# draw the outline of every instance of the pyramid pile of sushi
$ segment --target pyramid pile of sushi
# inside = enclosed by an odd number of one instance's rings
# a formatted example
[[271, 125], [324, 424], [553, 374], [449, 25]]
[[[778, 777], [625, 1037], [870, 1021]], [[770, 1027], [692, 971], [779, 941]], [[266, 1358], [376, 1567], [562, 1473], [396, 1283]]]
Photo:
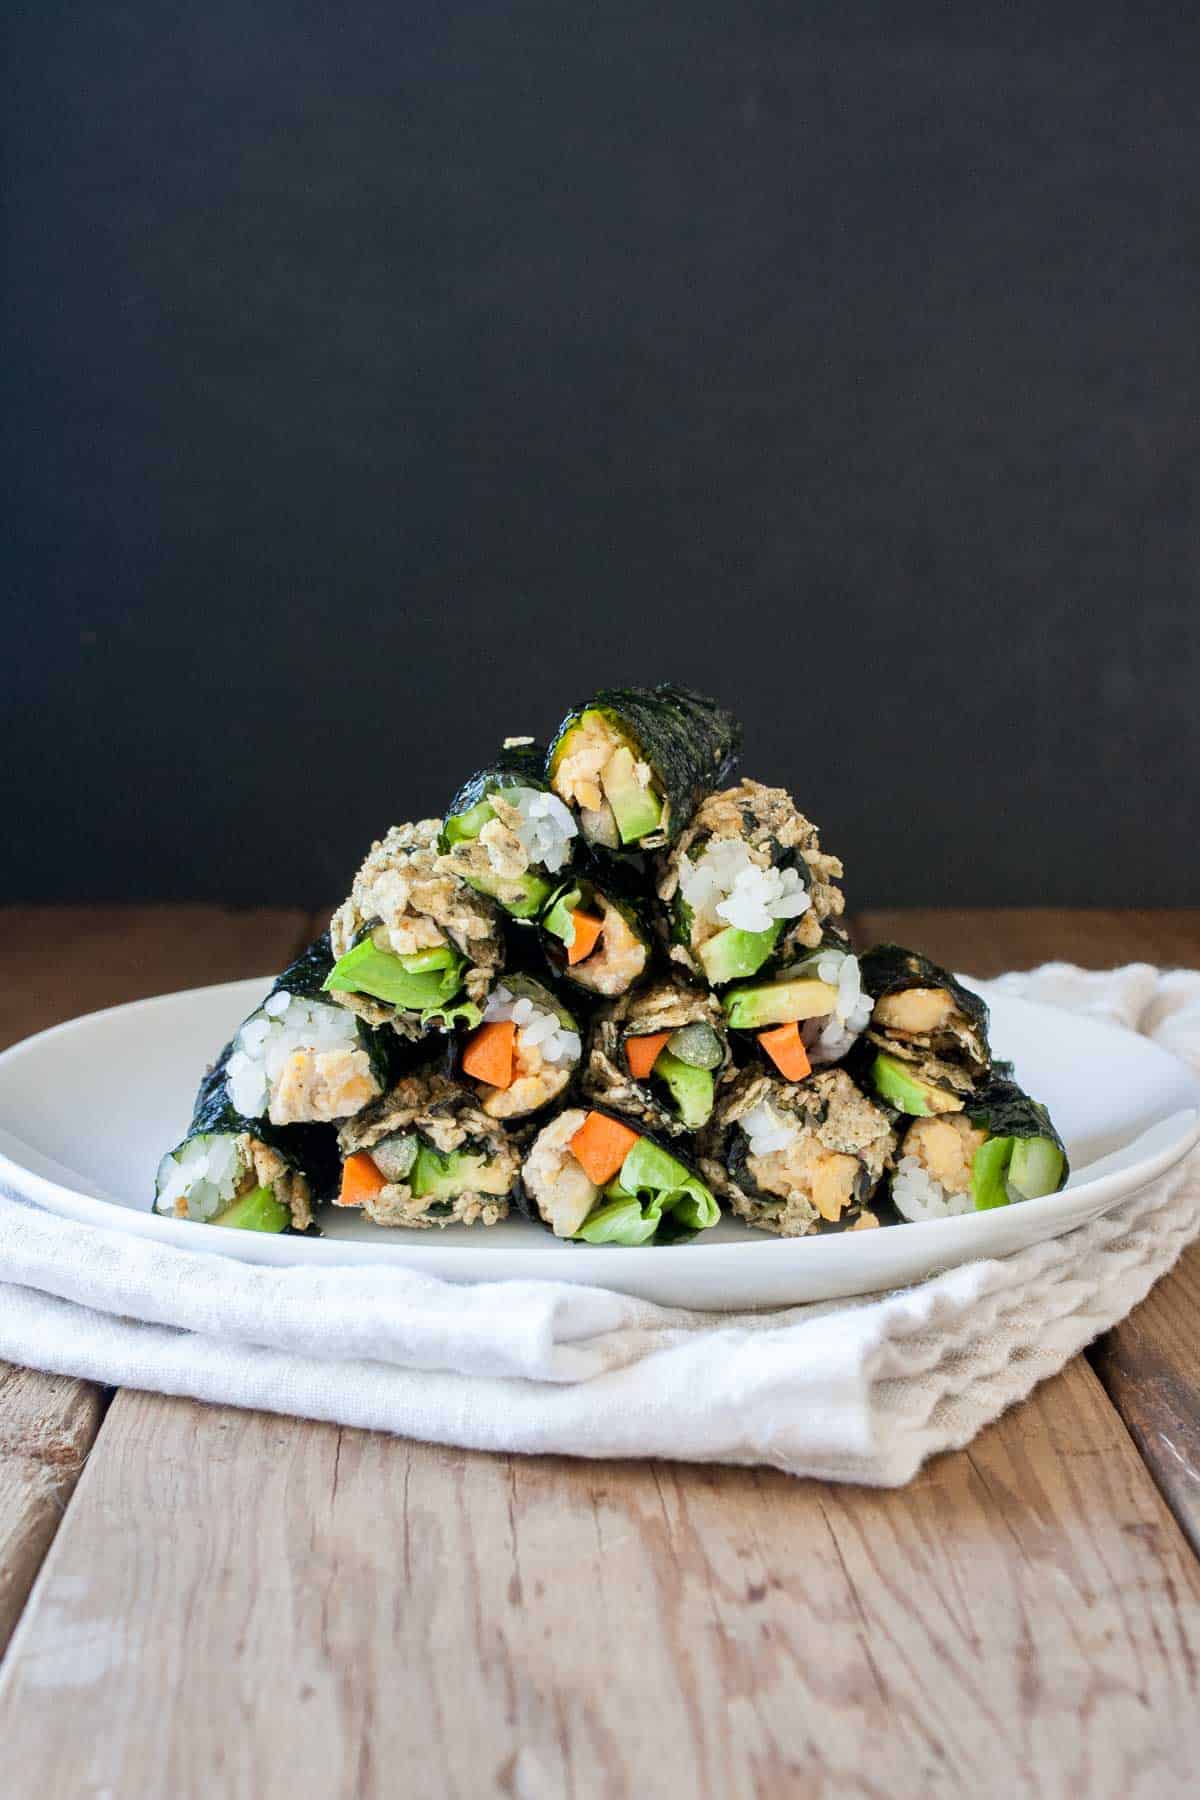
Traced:
[[726, 1217], [783, 1237], [928, 1220], [1029, 1200], [1058, 1190], [1068, 1177], [1066, 1150], [1048, 1114], [991, 1055], [985, 1001], [917, 952], [886, 943], [856, 954], [843, 925], [842, 865], [786, 790], [735, 776], [741, 728], [718, 702], [678, 685], [602, 690], [567, 715], [548, 747], [514, 737], [452, 797], [444, 817], [394, 825], [369, 850], [327, 932], [284, 971], [202, 1078], [188, 1135], [162, 1158], [153, 1205], [163, 1215], [258, 1232], [318, 1231], [323, 1207], [354, 1209], [379, 1228], [496, 1227], [518, 1211], [564, 1240], [617, 1247], [693, 1241]]

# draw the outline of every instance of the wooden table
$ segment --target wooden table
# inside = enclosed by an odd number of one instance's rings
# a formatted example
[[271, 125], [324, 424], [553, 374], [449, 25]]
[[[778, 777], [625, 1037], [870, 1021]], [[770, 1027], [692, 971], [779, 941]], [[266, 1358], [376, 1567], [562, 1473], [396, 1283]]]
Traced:
[[[0, 1367], [0, 1707], [0, 1791], [11, 1800], [88, 1796], [535, 1796], [1020, 1795], [1158, 1797], [1200, 1791], [1200, 1429], [1200, 1247], [1194, 1248], [1129, 1321], [960, 1452], [937, 1459], [903, 1492], [804, 1483], [771, 1471], [490, 1456]], [[4, 1042], [91, 1007], [279, 968], [313, 929], [303, 912], [193, 907], [9, 909], [0, 1035]], [[1200, 966], [1200, 913], [1027, 912], [866, 914], [855, 921], [861, 939], [893, 935], [980, 975], [1061, 955], [1097, 967], [1132, 958]]]

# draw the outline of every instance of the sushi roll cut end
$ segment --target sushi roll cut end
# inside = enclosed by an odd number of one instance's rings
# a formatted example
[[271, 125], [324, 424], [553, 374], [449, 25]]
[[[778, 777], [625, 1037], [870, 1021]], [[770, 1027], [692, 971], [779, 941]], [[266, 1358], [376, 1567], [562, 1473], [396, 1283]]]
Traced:
[[312, 1222], [311, 1194], [307, 1178], [274, 1149], [247, 1132], [217, 1132], [193, 1134], [161, 1160], [156, 1183], [155, 1210], [161, 1214], [198, 1223], [278, 1233], [291, 1226], [302, 1231]]
[[471, 1082], [483, 1112], [494, 1119], [518, 1119], [542, 1110], [566, 1090], [578, 1066], [582, 1050], [582, 1040], [576, 1022], [547, 989], [530, 977], [515, 974], [503, 977], [486, 1001], [482, 1024], [466, 1039], [461, 1056], [462, 1075]]
[[542, 919], [543, 940], [552, 967], [575, 985], [607, 999], [623, 994], [641, 978], [649, 964], [649, 943], [631, 910], [591, 883], [580, 881], [561, 889]]
[[519, 1157], [502, 1126], [482, 1111], [467, 1090], [437, 1071], [427, 1070], [403, 1078], [391, 1091], [344, 1127], [338, 1138], [343, 1157], [341, 1185], [334, 1204], [358, 1208], [377, 1225], [428, 1228], [458, 1223], [494, 1226], [507, 1216], [509, 1199], [519, 1172]]
[[594, 1109], [574, 1108], [565, 1110], [536, 1136], [522, 1169], [522, 1182], [529, 1205], [557, 1237], [590, 1243], [627, 1246], [682, 1239], [717, 1223], [720, 1211], [710, 1190], [686, 1164], [626, 1122]]
[[228, 1063], [226, 1077], [230, 1101], [237, 1112], [250, 1119], [266, 1115], [273, 1124], [341, 1121], [359, 1110], [382, 1091], [369, 1053], [360, 1040], [359, 1024], [352, 1013], [331, 1002], [315, 1001], [277, 991], [239, 1029]]

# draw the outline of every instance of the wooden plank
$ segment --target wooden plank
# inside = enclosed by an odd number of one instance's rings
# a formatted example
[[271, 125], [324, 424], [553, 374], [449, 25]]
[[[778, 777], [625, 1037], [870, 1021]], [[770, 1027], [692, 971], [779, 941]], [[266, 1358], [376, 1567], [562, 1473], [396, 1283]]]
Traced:
[[1079, 1362], [958, 1455], [940, 1459], [905, 1491], [892, 1493], [801, 1483], [775, 1472], [484, 1456], [148, 1395], [119, 1394], [0, 1676], [0, 1739], [29, 1792], [388, 1795], [773, 1796], [779, 1794], [1081, 1794], [1153, 1800], [1194, 1791], [1200, 1656], [1200, 1573], [1090, 1370]]
[[5, 980], [0, 989], [0, 1047], [68, 1017], [162, 992], [245, 977], [278, 969], [302, 942], [308, 916], [299, 909], [282, 908], [241, 911], [206, 905], [172, 906], [77, 906], [0, 908], [0, 931], [5, 948]]
[[0, 1362], [0, 1655], [7, 1643], [99, 1428], [103, 1407], [100, 1391], [90, 1384], [16, 1368]]
[[1191, 1245], [1172, 1272], [1124, 1322], [1100, 1340], [1090, 1354], [1098, 1374], [1192, 1546], [1200, 1555], [1200, 1327], [1200, 1244]]
[[[1194, 1245], [1140, 1307], [1088, 1354], [1173, 1513], [1200, 1554], [1200, 1329], [1200, 1247]], [[1065, 911], [1056, 908], [1020, 911], [922, 911], [861, 914], [855, 921], [856, 942], [865, 943], [891, 937], [925, 950], [937, 960], [984, 976], [1058, 957], [1094, 968], [1140, 959], [1166, 966], [1200, 967], [1200, 911], [1155, 912]]]
[[[0, 936], [5, 944], [5, 980], [0, 986], [0, 1046], [82, 1012], [172, 989], [266, 972], [283, 964], [301, 943], [307, 920], [302, 911], [287, 909], [237, 912], [215, 907], [63, 907], [0, 908]], [[92, 1384], [0, 1365], [0, 1656], [100, 1427], [104, 1404], [102, 1391]]]
[[858, 944], [895, 940], [906, 944], [959, 971], [989, 978], [1008, 969], [1028, 968], [1049, 960], [1067, 960], [1089, 968], [1105, 968], [1131, 961], [1147, 961], [1167, 966], [1200, 967], [1200, 909], [1156, 910], [1120, 910], [1044, 908], [1010, 909], [930, 909], [866, 910], [857, 914], [853, 923]]

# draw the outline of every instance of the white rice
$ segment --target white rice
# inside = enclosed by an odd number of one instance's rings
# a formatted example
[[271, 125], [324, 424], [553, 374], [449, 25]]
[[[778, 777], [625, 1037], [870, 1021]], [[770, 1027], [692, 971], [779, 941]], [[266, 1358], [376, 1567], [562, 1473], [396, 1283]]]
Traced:
[[273, 995], [240, 1029], [227, 1068], [227, 1088], [231, 1102], [237, 1111], [248, 1118], [262, 1117], [268, 1110], [271, 1093], [290, 1057], [298, 1051], [322, 1052], [358, 1046], [358, 1021], [353, 1013], [336, 1004], [304, 999], [282, 992]]
[[897, 1209], [907, 1221], [916, 1222], [961, 1215], [975, 1211], [973, 1196], [970, 1191], [950, 1193], [931, 1175], [917, 1157], [909, 1155], [901, 1158], [892, 1179], [892, 1197]]
[[[520, 813], [519, 822], [512, 828], [530, 864], [544, 865], [551, 873], [560, 870], [570, 859], [570, 843], [578, 831], [571, 811], [556, 794], [518, 786], [503, 788], [503, 799]], [[493, 854], [491, 844], [487, 849], [494, 864], [502, 853]]]
[[188, 1141], [179, 1152], [166, 1157], [160, 1171], [160, 1183], [155, 1203], [156, 1211], [174, 1214], [178, 1200], [186, 1197], [188, 1218], [205, 1223], [232, 1202], [246, 1171], [247, 1163], [235, 1137], [228, 1135], [202, 1135]]
[[538, 1006], [527, 996], [518, 998], [502, 984], [494, 988], [488, 999], [483, 1016], [485, 1022], [512, 1020], [518, 1028], [517, 1036], [520, 1046], [537, 1048], [544, 1062], [557, 1066], [572, 1065], [579, 1060], [582, 1047], [580, 1035], [573, 1030], [563, 1027], [555, 1014]]
[[797, 1122], [784, 1116], [765, 1099], [742, 1116], [739, 1122], [748, 1140], [750, 1153], [759, 1157], [785, 1148], [798, 1138], [801, 1128]]
[[813, 1066], [835, 1062], [844, 1057], [870, 1020], [873, 1004], [871, 997], [863, 992], [858, 958], [852, 953], [831, 949], [821, 953], [815, 964], [815, 972], [822, 981], [837, 988], [837, 999], [833, 1012], [823, 1017], [805, 1022], [800, 1032]]
[[698, 923], [718, 930], [724, 923], [751, 932], [765, 931], [778, 921], [799, 917], [812, 906], [800, 873], [792, 868], [761, 867], [752, 859], [748, 846], [737, 838], [717, 838], [709, 840], [695, 863], [686, 855], [680, 861], [679, 890]]

